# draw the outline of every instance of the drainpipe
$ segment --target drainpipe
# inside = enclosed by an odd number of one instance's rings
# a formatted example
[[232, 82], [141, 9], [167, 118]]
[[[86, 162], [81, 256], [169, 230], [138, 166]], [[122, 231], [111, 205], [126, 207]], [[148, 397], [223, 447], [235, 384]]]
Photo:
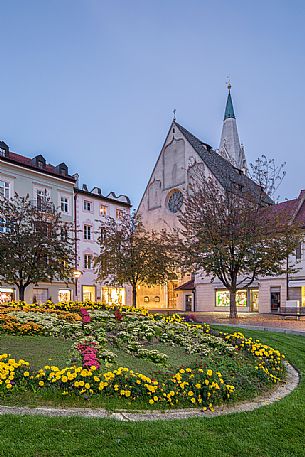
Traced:
[[288, 276], [289, 262], [288, 256], [287, 254], [286, 261], [286, 300], [289, 300], [289, 274]]
[[[78, 269], [78, 253], [77, 248], [78, 250], [77, 241], [77, 194], [74, 190], [74, 242], [75, 258], [74, 256], [75, 271], [79, 270]], [[75, 278], [75, 299], [77, 299], [78, 295], [78, 280], [79, 279]]]

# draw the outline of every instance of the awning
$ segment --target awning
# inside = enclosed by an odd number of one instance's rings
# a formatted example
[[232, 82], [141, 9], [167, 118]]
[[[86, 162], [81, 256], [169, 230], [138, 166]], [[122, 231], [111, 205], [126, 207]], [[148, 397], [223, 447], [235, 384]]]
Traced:
[[291, 287], [300, 287], [305, 286], [305, 279], [301, 280], [293, 280], [289, 281], [288, 286]]

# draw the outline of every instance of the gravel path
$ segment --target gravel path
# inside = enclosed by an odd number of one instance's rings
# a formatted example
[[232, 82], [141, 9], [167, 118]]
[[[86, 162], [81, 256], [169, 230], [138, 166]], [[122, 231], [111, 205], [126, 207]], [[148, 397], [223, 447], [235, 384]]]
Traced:
[[139, 411], [122, 410], [114, 412], [108, 411], [101, 408], [97, 409], [85, 408], [60, 408], [40, 407], [32, 408], [28, 407], [0, 406], [0, 415], [8, 414], [21, 415], [29, 415], [34, 416], [36, 415], [52, 417], [71, 417], [75, 416], [89, 418], [107, 418], [123, 421], [171, 420], [172, 419], [184, 419], [192, 417], [212, 417], [242, 412], [252, 411], [263, 406], [269, 405], [276, 401], [280, 400], [292, 392], [298, 386], [299, 380], [299, 374], [290, 364], [286, 363], [287, 371], [287, 377], [286, 382], [278, 385], [271, 393], [267, 392], [251, 401], [246, 401], [230, 406], [224, 406], [216, 407], [214, 412], [207, 411], [203, 412], [202, 410], [194, 408], [188, 409], [180, 409], [160, 411], [153, 411], [149, 410]]

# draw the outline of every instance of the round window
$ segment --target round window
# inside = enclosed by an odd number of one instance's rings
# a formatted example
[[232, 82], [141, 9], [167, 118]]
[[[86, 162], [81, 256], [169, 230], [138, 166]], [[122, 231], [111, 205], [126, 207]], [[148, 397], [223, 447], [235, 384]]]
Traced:
[[182, 206], [183, 202], [183, 195], [181, 191], [175, 190], [177, 191], [175, 191], [169, 195], [168, 202], [168, 207], [171, 212], [175, 213], [179, 211]]

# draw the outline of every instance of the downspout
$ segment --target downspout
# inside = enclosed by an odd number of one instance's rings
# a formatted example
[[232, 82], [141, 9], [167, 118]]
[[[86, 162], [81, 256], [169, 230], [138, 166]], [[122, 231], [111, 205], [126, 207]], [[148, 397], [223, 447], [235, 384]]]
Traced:
[[[74, 245], [75, 255], [74, 260], [75, 268], [76, 272], [78, 268], [78, 255], [77, 236], [77, 194], [75, 190], [74, 191]], [[78, 298], [78, 280], [79, 279], [75, 278], [75, 299]]]

